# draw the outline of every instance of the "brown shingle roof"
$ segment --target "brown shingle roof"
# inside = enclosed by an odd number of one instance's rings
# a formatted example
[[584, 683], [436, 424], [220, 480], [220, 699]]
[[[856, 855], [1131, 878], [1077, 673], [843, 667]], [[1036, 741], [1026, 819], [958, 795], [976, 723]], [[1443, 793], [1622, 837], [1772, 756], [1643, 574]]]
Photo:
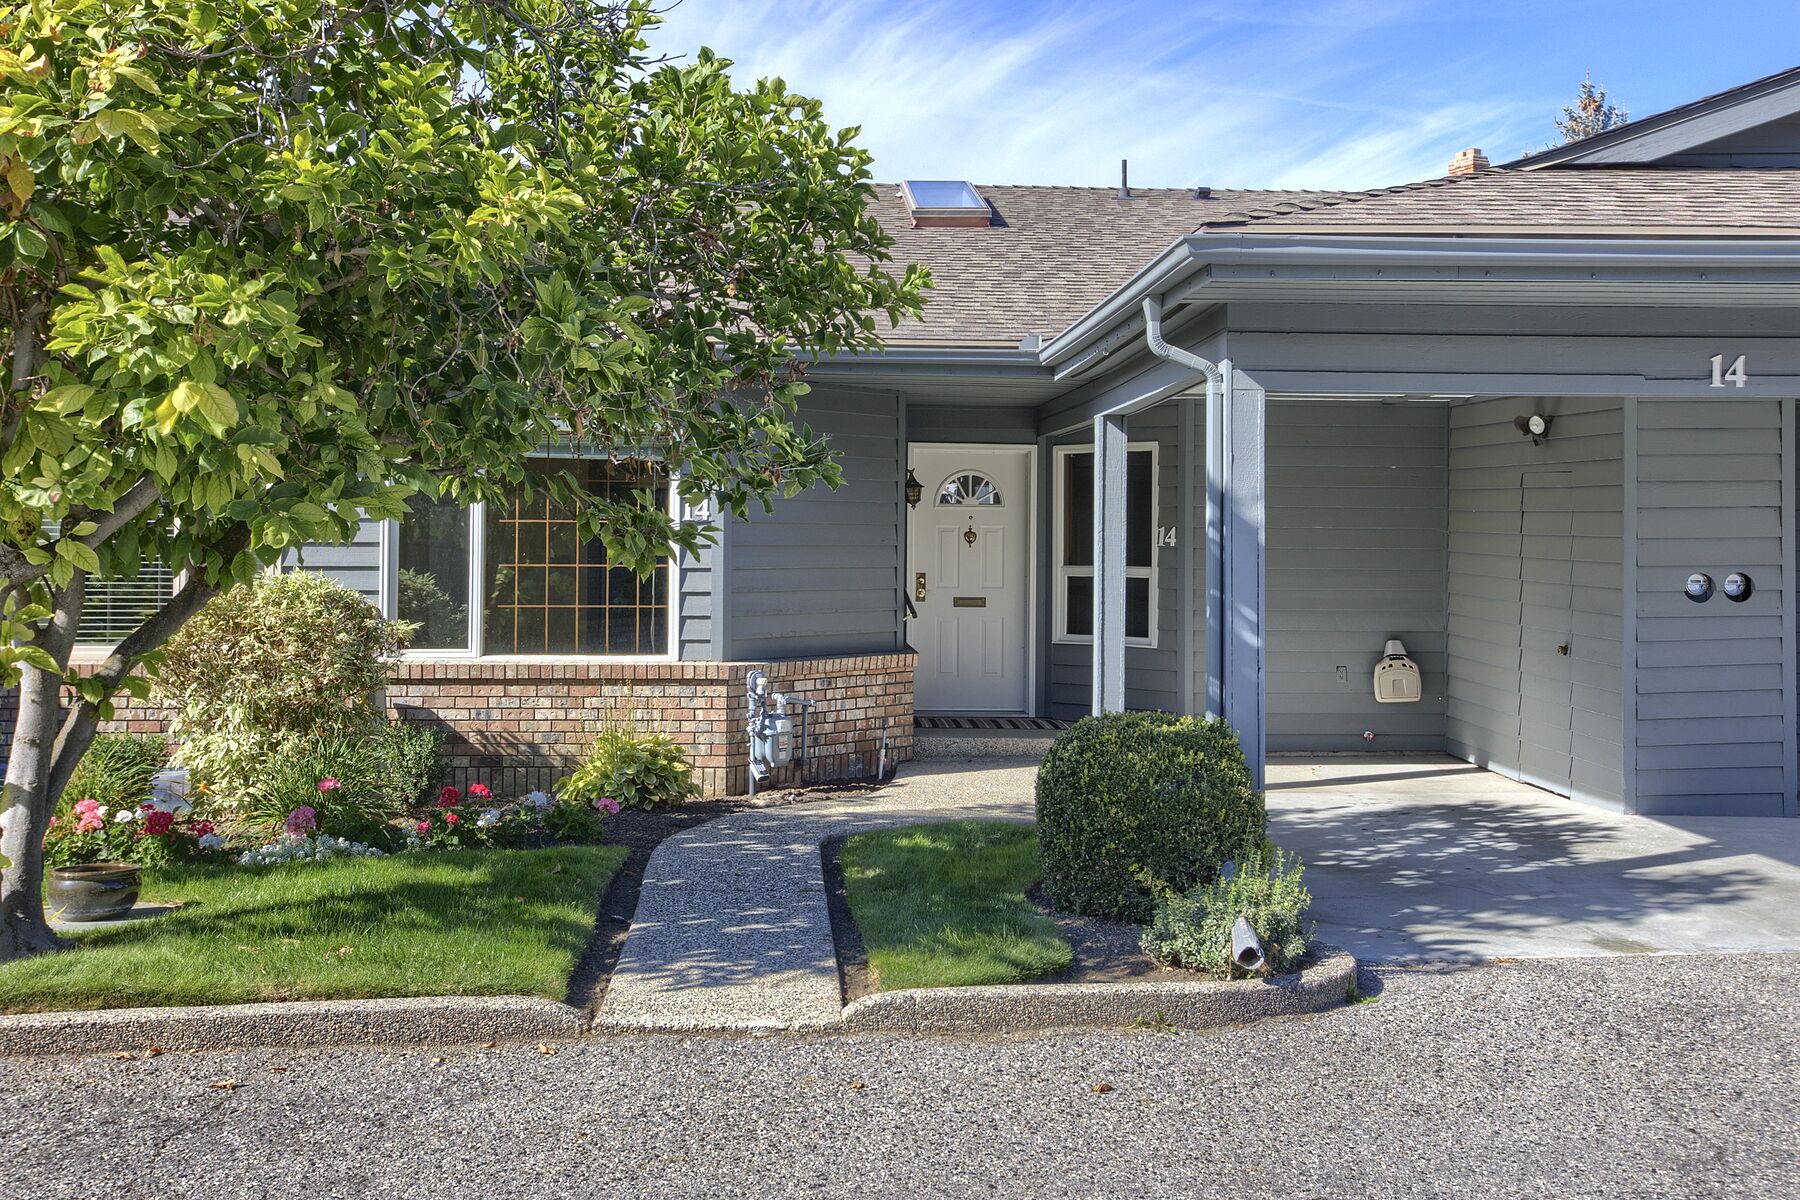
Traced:
[[1322, 195], [1291, 203], [1250, 205], [1203, 220], [1201, 231], [1266, 233], [1603, 235], [1674, 236], [1800, 236], [1800, 170], [1785, 168], [1700, 169], [1648, 167], [1564, 168], [1533, 171], [1499, 169], [1366, 192]]
[[1129, 199], [1119, 199], [1114, 188], [976, 185], [1000, 221], [987, 228], [913, 228], [898, 184], [878, 184], [874, 212], [895, 241], [891, 253], [896, 264], [918, 262], [930, 268], [935, 281], [923, 318], [882, 334], [892, 344], [1016, 346], [1028, 334], [1052, 336], [1062, 331], [1182, 236], [1192, 232], [1210, 216], [1324, 193], [1219, 190], [1199, 199], [1188, 189], [1134, 189]]

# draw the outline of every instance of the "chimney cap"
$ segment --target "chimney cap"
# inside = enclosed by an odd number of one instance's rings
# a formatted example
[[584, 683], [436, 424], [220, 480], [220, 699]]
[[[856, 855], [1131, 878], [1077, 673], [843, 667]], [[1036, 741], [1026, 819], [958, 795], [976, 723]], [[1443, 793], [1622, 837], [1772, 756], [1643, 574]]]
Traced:
[[1459, 151], [1450, 162], [1446, 174], [1450, 176], [1471, 175], [1489, 168], [1490, 162], [1481, 149], [1472, 147]]

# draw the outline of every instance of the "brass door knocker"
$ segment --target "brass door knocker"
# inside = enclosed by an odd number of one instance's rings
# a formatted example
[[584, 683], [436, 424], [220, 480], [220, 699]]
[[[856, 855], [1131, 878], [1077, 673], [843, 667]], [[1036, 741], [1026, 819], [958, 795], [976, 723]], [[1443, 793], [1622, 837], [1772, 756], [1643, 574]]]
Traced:
[[974, 546], [978, 539], [978, 535], [973, 526], [973, 519], [970, 518], [969, 528], [964, 532], [963, 537], [966, 544], [970, 546]]

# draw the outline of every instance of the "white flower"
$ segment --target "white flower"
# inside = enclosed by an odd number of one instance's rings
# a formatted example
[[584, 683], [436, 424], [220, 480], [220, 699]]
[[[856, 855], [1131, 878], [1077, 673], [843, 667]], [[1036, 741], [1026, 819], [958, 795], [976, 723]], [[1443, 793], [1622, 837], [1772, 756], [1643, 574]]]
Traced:
[[129, 823], [135, 818], [132, 810], [121, 808], [113, 817], [114, 822], [120, 824]]
[[542, 790], [535, 790], [527, 794], [526, 800], [534, 807], [541, 811], [550, 808], [554, 802], [551, 796]]
[[477, 825], [483, 827], [492, 827], [498, 825], [501, 819], [500, 809], [491, 808], [482, 812], [477, 819]]
[[101, 805], [96, 809], [96, 814], [99, 819], [103, 820], [107, 819], [111, 810], [109, 806]]

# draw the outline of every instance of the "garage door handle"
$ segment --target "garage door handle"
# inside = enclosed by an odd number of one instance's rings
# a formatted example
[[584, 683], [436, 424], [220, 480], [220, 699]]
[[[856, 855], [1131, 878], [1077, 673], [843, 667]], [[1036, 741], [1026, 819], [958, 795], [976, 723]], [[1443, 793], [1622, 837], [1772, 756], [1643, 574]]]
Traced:
[[1561, 656], [1568, 656], [1570, 651], [1570, 647], [1568, 643], [1561, 643], [1556, 648], [1557, 654]]

